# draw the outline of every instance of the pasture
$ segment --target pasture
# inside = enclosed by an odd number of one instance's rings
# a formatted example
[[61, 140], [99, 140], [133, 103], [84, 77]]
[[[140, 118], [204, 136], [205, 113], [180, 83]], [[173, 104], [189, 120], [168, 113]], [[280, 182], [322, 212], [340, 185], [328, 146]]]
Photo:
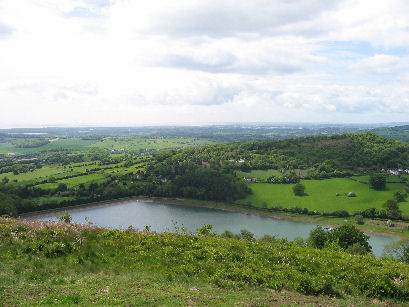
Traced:
[[159, 150], [197, 146], [212, 144], [217, 144], [217, 142], [210, 140], [206, 139], [190, 138], [144, 138], [132, 137], [128, 138], [124, 137], [120, 138], [112, 137], [106, 137], [102, 141], [92, 144], [91, 147], [108, 149], [118, 151], [142, 151]]
[[115, 153], [126, 152], [143, 152], [159, 150], [180, 148], [213, 144], [218, 144], [217, 141], [201, 138], [153, 138], [131, 137], [107, 137], [100, 140], [90, 140], [72, 137], [67, 137], [65, 138], [60, 138], [50, 139], [50, 143], [40, 146], [32, 148], [18, 148], [11, 141], [1, 142], [0, 145], [0, 154], [16, 153], [17, 155], [22, 154], [35, 154], [41, 151], [64, 149], [75, 151], [86, 151], [94, 148], [98, 148], [117, 151]]
[[[265, 206], [269, 207], [278, 206], [285, 208], [297, 207], [306, 208], [311, 211], [315, 210], [322, 213], [340, 210], [346, 210], [352, 214], [357, 211], [361, 211], [372, 207], [381, 208], [383, 203], [387, 200], [393, 198], [393, 194], [405, 186], [401, 183], [388, 183], [385, 191], [377, 191], [370, 189], [368, 184], [364, 184], [347, 178], [334, 178], [323, 180], [302, 180], [301, 183], [305, 185], [305, 196], [295, 196], [292, 189], [293, 184], [250, 183], [249, 186], [252, 190], [253, 194], [237, 202], [240, 203], [252, 203], [253, 205], [261, 207]], [[409, 202], [403, 202], [399, 204], [403, 213], [409, 215]], [[358, 197], [336, 196], [336, 193], [342, 194], [349, 192], [354, 192]]]
[[89, 150], [91, 145], [99, 141], [96, 140], [84, 140], [80, 138], [59, 138], [55, 139], [52, 139], [50, 143], [42, 146], [31, 148], [18, 148], [9, 142], [4, 143], [0, 143], [0, 154], [14, 153], [19, 154], [32, 154], [47, 150], [66, 149], [77, 151]]
[[50, 176], [54, 176], [66, 173], [69, 171], [65, 170], [62, 166], [54, 164], [55, 165], [48, 165], [44, 166], [41, 168], [31, 172], [24, 173], [20, 173], [16, 175], [15, 176], [12, 172], [0, 174], [0, 180], [5, 177], [6, 177], [11, 180], [11, 181], [16, 180], [19, 182], [23, 182], [27, 181], [36, 180], [46, 179]]
[[[269, 169], [267, 170], [252, 170], [248, 172], [238, 171], [237, 170], [236, 174], [239, 178], [248, 177], [253, 177], [257, 180], [260, 181], [264, 181], [272, 175], [277, 176], [283, 175], [282, 174], [279, 170], [275, 169]], [[300, 169], [294, 169], [295, 172], [298, 176], [303, 177], [307, 174], [308, 170]]]

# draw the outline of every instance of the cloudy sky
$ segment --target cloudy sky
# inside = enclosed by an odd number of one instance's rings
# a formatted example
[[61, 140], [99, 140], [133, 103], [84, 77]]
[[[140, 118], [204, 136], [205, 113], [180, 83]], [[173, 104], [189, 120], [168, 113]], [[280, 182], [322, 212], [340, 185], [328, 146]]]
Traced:
[[58, 125], [125, 125], [260, 122], [381, 122], [409, 121], [409, 0], [400, 0], [172, 0], [127, 1], [121, 0], [0, 0], [0, 128], [13, 127]]

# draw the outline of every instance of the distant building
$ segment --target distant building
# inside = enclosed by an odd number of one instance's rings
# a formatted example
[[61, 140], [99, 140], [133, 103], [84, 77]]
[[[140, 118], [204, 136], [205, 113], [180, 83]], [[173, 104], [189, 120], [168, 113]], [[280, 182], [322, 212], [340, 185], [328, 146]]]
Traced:
[[256, 179], [253, 177], [244, 177], [244, 180], [248, 182], [256, 182]]
[[136, 178], [139, 180], [143, 179], [144, 175], [145, 174], [141, 171], [138, 171], [137, 174]]
[[21, 159], [17, 159], [17, 162], [21, 162], [34, 161], [39, 159], [37, 158], [23, 158]]
[[201, 165], [206, 168], [210, 168], [211, 166], [211, 164], [209, 162], [203, 161], [202, 160]]

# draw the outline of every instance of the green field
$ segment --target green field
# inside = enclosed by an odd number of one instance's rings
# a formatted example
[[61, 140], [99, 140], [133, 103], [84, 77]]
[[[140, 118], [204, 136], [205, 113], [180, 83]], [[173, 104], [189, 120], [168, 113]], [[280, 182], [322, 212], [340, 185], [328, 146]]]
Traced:
[[[241, 178], [246, 177], [254, 177], [256, 180], [263, 181], [267, 180], [270, 176], [274, 175], [275, 176], [279, 176], [283, 174], [278, 170], [276, 169], [270, 169], [266, 170], [252, 170], [249, 172], [237, 171], [235, 175]], [[294, 169], [297, 175], [301, 177], [305, 176], [308, 171], [309, 170], [298, 169]]]
[[146, 150], [144, 151], [153, 150], [159, 150], [177, 148], [182, 148], [192, 146], [198, 146], [210, 144], [216, 144], [218, 143], [212, 140], [193, 138], [151, 138], [117, 138], [107, 137], [101, 141], [94, 144], [90, 147], [102, 148], [120, 151], [127, 151]]
[[281, 174], [279, 170], [271, 169], [267, 170], [252, 170], [249, 172], [237, 171], [235, 175], [241, 178], [246, 177], [253, 177], [257, 179], [255, 180], [259, 180], [263, 181], [265, 180], [272, 175], [277, 176]]
[[[392, 176], [390, 177], [386, 177], [386, 182], [395, 183], [396, 183], [402, 182], [402, 179], [396, 176]], [[368, 184], [369, 184], [369, 175], [365, 175], [367, 176], [353, 176], [352, 178], [359, 181], [364, 182]], [[405, 178], [407, 177], [407, 175], [403, 175], [400, 177]]]
[[79, 151], [88, 150], [92, 144], [97, 143], [97, 140], [83, 140], [80, 138], [61, 138], [59, 139], [54, 139], [49, 143], [45, 145], [33, 148], [19, 148], [15, 147], [12, 143], [0, 143], [0, 154], [14, 153], [19, 154], [25, 154], [36, 153], [40, 151], [49, 150], [61, 149], [61, 148]]
[[68, 172], [68, 170], [66, 170], [61, 166], [55, 164], [53, 165], [48, 165], [36, 170], [32, 172], [22, 173], [15, 175], [12, 172], [0, 174], [0, 180], [5, 177], [6, 177], [11, 180], [18, 180], [18, 182], [34, 180], [41, 179], [45, 179], [49, 177], [50, 176], [54, 176], [58, 174], [62, 174]]
[[[399, 190], [404, 187], [404, 184], [396, 183], [388, 183], [385, 191], [377, 191], [370, 189], [368, 185], [357, 182], [347, 178], [333, 178], [335, 179], [317, 180], [305, 180], [301, 181], [305, 186], [306, 196], [295, 196], [292, 190], [293, 184], [280, 184], [254, 183], [248, 184], [253, 191], [253, 194], [238, 202], [243, 203], [249, 203], [261, 207], [267, 205], [267, 207], [280, 206], [284, 208], [297, 207], [306, 208], [311, 211], [315, 210], [321, 213], [339, 210], [346, 210], [351, 214], [357, 211], [361, 211], [371, 207], [380, 208], [385, 201], [392, 198], [395, 191]], [[409, 216], [409, 202], [404, 202], [399, 204], [402, 212]], [[358, 197], [335, 196], [336, 193], [342, 194], [342, 193], [354, 192]]]
[[80, 176], [64, 179], [56, 181], [58, 182], [40, 184], [35, 186], [35, 187], [45, 189], [54, 189], [58, 187], [59, 183], [64, 183], [66, 184], [68, 188], [79, 185], [80, 184], [85, 184], [93, 182], [96, 183], [100, 183], [106, 180], [106, 176], [103, 174], [97, 173], [95, 174], [91, 174]]
[[33, 148], [18, 148], [10, 142], [6, 142], [0, 143], [0, 154], [6, 154], [10, 153], [21, 154], [33, 154], [47, 150], [66, 149], [76, 151], [85, 151], [94, 148], [99, 148], [111, 150], [115, 150], [117, 153], [131, 151], [146, 151], [179, 148], [212, 144], [217, 144], [218, 142], [213, 140], [197, 138], [151, 138], [153, 139], [137, 137], [122, 137], [118, 138], [108, 137], [101, 140], [84, 140], [80, 138], [60, 138], [52, 139], [51, 142], [45, 145]]

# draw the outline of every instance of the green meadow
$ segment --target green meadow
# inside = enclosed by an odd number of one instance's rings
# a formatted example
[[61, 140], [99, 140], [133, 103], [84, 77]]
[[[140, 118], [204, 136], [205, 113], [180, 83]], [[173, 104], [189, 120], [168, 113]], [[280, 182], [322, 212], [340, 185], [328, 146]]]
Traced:
[[19, 148], [15, 147], [12, 143], [6, 142], [8, 143], [0, 143], [0, 154], [14, 153], [19, 154], [25, 154], [36, 153], [41, 151], [61, 149], [61, 148], [78, 151], [88, 150], [92, 144], [93, 144], [99, 141], [95, 140], [84, 140], [80, 138], [59, 138], [55, 139], [52, 139], [51, 142], [45, 145], [33, 148]]
[[[252, 170], [248, 172], [238, 171], [236, 172], [236, 176], [241, 177], [239, 178], [248, 177], [253, 177], [257, 180], [261, 181], [265, 181], [266, 180], [273, 175], [275, 176], [279, 176], [282, 174], [279, 170], [275, 169], [270, 169], [266, 170]], [[301, 177], [305, 176], [308, 171], [309, 170], [300, 169], [296, 169], [294, 170], [297, 175]]]
[[114, 150], [132, 151], [139, 150], [160, 150], [177, 148], [181, 148], [191, 146], [198, 146], [210, 144], [217, 144], [217, 142], [210, 140], [205, 139], [189, 138], [124, 138], [119, 138], [107, 137], [101, 141], [94, 144], [90, 147], [102, 148]]
[[236, 172], [236, 176], [237, 176], [241, 178], [246, 177], [253, 177], [257, 179], [262, 181], [265, 180], [272, 175], [277, 176], [281, 174], [280, 171], [273, 169], [270, 169], [266, 170], [252, 170], [248, 172], [238, 171]]
[[95, 148], [99, 148], [120, 151], [145, 151], [171, 149], [214, 144], [218, 144], [218, 142], [213, 140], [198, 138], [160, 138], [120, 137], [107, 137], [100, 140], [85, 140], [81, 138], [59, 138], [51, 139], [49, 143], [38, 147], [30, 148], [19, 148], [10, 142], [4, 142], [0, 143], [0, 154], [6, 154], [10, 153], [21, 154], [34, 154], [43, 151], [61, 149], [66, 149], [76, 151], [86, 151]]
[[[268, 206], [266, 207], [280, 206], [284, 208], [297, 207], [306, 208], [311, 211], [315, 210], [322, 213], [340, 210], [346, 210], [352, 214], [357, 211], [361, 211], [372, 207], [381, 208], [382, 204], [387, 200], [393, 198], [393, 194], [404, 187], [404, 183], [388, 183], [385, 191], [377, 191], [370, 189], [368, 184], [364, 184], [347, 178], [332, 178], [334, 179], [316, 180], [302, 180], [301, 183], [305, 185], [305, 196], [295, 196], [292, 189], [293, 184], [250, 183], [249, 186], [254, 193], [243, 199], [238, 203], [249, 203], [261, 207]], [[399, 204], [403, 213], [409, 216], [409, 202], [404, 202]], [[348, 197], [341, 194], [351, 192], [355, 193], [358, 197]], [[336, 197], [336, 193], [342, 195]]]
[[55, 165], [48, 165], [44, 166], [41, 168], [31, 172], [24, 173], [20, 173], [16, 175], [15, 176], [12, 172], [0, 174], [0, 180], [5, 177], [6, 177], [11, 180], [17, 180], [18, 182], [34, 180], [43, 179], [49, 178], [47, 177], [52, 176], [56, 176], [54, 175], [65, 173], [69, 170], [65, 170], [62, 166], [54, 164]]

